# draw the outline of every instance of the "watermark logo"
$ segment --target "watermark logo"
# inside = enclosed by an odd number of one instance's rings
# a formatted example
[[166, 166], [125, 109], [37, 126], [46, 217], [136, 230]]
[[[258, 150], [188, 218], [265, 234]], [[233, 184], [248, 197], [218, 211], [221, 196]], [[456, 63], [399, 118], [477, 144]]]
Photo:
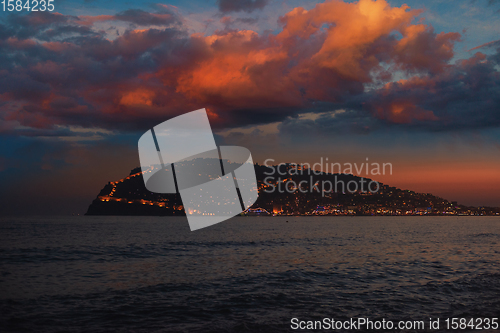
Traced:
[[159, 193], [180, 193], [186, 215], [192, 231], [213, 225], [237, 215], [248, 208], [257, 200], [258, 194], [255, 171], [250, 151], [246, 148], [235, 146], [217, 146], [210, 125], [205, 109], [200, 109], [174, 118], [159, 124], [142, 135], [138, 143], [139, 155], [145, 186], [149, 191]]
[[[264, 192], [269, 193], [288, 193], [290, 194], [299, 192], [304, 193], [319, 193], [323, 196], [333, 193], [377, 193], [380, 189], [380, 185], [377, 181], [370, 179], [364, 179], [365, 175], [369, 176], [392, 175], [392, 163], [370, 163], [368, 157], [364, 163], [334, 163], [328, 162], [328, 158], [321, 157], [320, 162], [314, 163], [312, 166], [308, 163], [281, 163], [274, 165], [275, 159], [268, 159], [264, 161], [264, 165], [269, 170], [264, 173]], [[355, 172], [358, 176], [351, 179], [339, 179], [339, 175], [353, 175]], [[292, 179], [297, 176], [298, 180]]]

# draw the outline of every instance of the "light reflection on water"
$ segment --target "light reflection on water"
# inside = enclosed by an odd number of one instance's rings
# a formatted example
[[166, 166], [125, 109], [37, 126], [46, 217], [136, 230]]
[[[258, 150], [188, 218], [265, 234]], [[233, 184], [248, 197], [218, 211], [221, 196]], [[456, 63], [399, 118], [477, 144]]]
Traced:
[[384, 317], [392, 320], [455, 316], [491, 316], [500, 314], [500, 219], [492, 217], [238, 217], [211, 227], [191, 232], [185, 218], [153, 217], [76, 217], [72, 218], [6, 219], [0, 220], [0, 328], [53, 331], [61, 329], [98, 331], [119, 328], [150, 331], [288, 331], [291, 317], [315, 318]]

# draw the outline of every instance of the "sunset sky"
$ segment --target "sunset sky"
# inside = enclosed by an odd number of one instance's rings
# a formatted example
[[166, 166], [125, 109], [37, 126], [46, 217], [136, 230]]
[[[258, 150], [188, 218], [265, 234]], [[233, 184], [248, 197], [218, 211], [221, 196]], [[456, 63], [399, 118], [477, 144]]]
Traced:
[[362, 163], [366, 161], [393, 164], [393, 174], [373, 178], [389, 185], [433, 194], [467, 205], [500, 206], [500, 0], [422, 1], [290, 1], [266, 0], [173, 1], [161, 3], [88, 0], [81, 1], [55, 0], [55, 11], [15, 14], [0, 11], [0, 214], [56, 214], [83, 213], [105, 184], [124, 177], [138, 165], [137, 141], [146, 130], [172, 117], [201, 108], [206, 108], [218, 145], [242, 145], [251, 151], [256, 163], [270, 158], [278, 162], [319, 162], [322, 157], [332, 162]]

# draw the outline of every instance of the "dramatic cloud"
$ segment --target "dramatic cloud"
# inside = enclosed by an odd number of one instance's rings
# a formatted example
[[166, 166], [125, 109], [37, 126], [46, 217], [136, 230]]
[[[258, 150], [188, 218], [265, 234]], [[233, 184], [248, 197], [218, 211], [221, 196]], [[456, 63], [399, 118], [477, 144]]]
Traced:
[[367, 113], [362, 111], [348, 110], [341, 109], [336, 111], [317, 113], [308, 113], [300, 115], [297, 117], [291, 117], [286, 119], [277, 126], [280, 133], [292, 137], [299, 133], [306, 133], [309, 137], [315, 135], [326, 136], [343, 136], [347, 134], [366, 134], [377, 129], [382, 125], [378, 119], [372, 117]]
[[[189, 34], [185, 20], [169, 7], [161, 7], [153, 13], [129, 9], [115, 15], [83, 16], [78, 17], [45, 12], [8, 16], [0, 25], [0, 131], [14, 133], [17, 129], [62, 130], [55, 125], [108, 129], [141, 130], [176, 115], [202, 107], [207, 107], [213, 126], [229, 127], [285, 121], [282, 130], [310, 126], [311, 119], [294, 118], [298, 113], [313, 112], [325, 113], [318, 121], [326, 128], [349, 128], [360, 133], [384, 126], [408, 126], [438, 130], [471, 127], [499, 126], [499, 54], [487, 56], [479, 52], [469, 59], [452, 63], [454, 44], [462, 37], [457, 33], [436, 33], [432, 27], [417, 19], [421, 12], [405, 6], [392, 8], [385, 0], [352, 2], [328, 1], [311, 9], [295, 8], [279, 19], [281, 30], [277, 34], [234, 29], [236, 20], [225, 17], [226, 28], [211, 35]], [[231, 2], [234, 10], [250, 11], [265, 6], [265, 1]], [[122, 22], [130, 28], [118, 35], [109, 23]], [[346, 114], [333, 116], [324, 112], [344, 109]], [[229, 8], [225, 1], [220, 1], [221, 8]]]
[[430, 75], [389, 83], [377, 92], [376, 96], [366, 103], [366, 107], [378, 117], [400, 123], [409, 123], [414, 119], [420, 121], [431, 120], [425, 124], [426, 128], [435, 130], [500, 126], [500, 113], [498, 112], [500, 104], [500, 73], [494, 68], [499, 65], [498, 57], [488, 57], [479, 52], [469, 59], [457, 62], [454, 66], [449, 66], [437, 75]]
[[157, 13], [150, 13], [137, 9], [130, 9], [119, 13], [115, 15], [84, 16], [78, 17], [77, 23], [84, 25], [91, 25], [96, 22], [109, 21], [120, 21], [127, 22], [142, 26], [169, 26], [173, 24], [181, 24], [178, 16], [167, 8], [163, 8], [161, 12]]
[[217, 3], [220, 11], [224, 13], [231, 12], [236, 12], [243, 11], [249, 13], [257, 9], [262, 9], [268, 4], [269, 0], [218, 0]]

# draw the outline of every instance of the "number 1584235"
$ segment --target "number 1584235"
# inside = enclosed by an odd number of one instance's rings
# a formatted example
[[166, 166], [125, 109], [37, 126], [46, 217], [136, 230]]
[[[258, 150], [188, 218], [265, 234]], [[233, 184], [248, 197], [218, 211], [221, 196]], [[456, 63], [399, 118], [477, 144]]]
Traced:
[[36, 12], [37, 11], [54, 11], [55, 7], [54, 6], [54, 0], [2, 0], [1, 3], [3, 11], [8, 11], [12, 12], [17, 11], [17, 12], [26, 11]]

